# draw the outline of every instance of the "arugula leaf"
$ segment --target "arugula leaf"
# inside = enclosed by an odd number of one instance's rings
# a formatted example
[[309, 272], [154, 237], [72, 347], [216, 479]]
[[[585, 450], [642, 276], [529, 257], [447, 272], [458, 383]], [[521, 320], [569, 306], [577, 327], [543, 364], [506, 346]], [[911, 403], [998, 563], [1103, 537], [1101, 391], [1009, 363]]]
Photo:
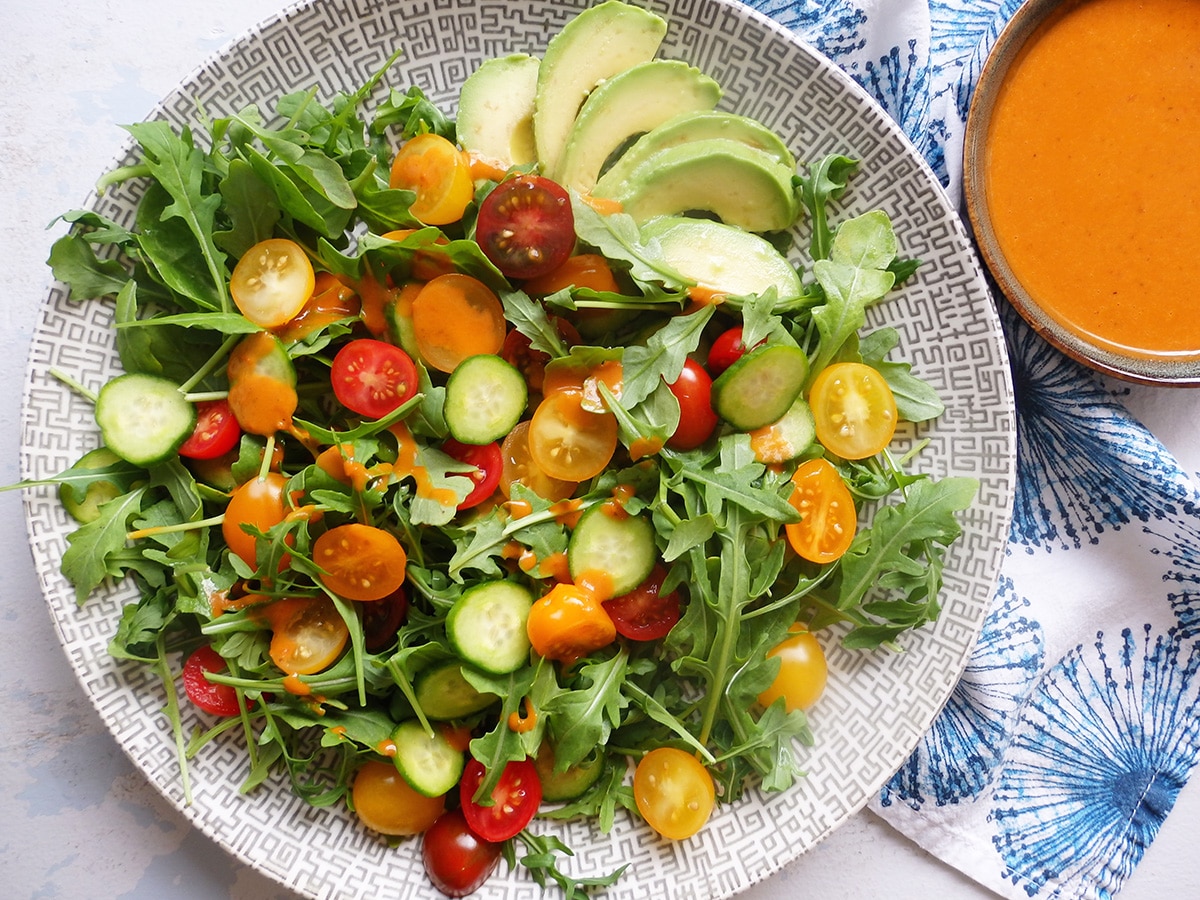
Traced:
[[629, 275], [639, 281], [660, 282], [670, 289], [688, 286], [690, 282], [669, 266], [656, 240], [645, 241], [634, 218], [622, 213], [602, 215], [572, 191], [571, 195], [576, 233], [580, 240], [594, 247], [608, 258], [630, 264]]
[[48, 261], [55, 279], [67, 285], [69, 289], [68, 300], [79, 301], [103, 297], [118, 293], [128, 280], [129, 276], [120, 262], [113, 259], [100, 260], [85, 238], [77, 234], [70, 234], [60, 238], [53, 243]]
[[64, 576], [74, 585], [77, 602], [81, 604], [107, 577], [118, 578], [125, 572], [119, 556], [126, 547], [130, 521], [141, 511], [142, 500], [147, 491], [147, 487], [141, 487], [101, 505], [99, 518], [83, 525], [67, 536], [68, 547], [63, 555], [60, 568]]
[[597, 746], [605, 743], [612, 728], [620, 724], [622, 710], [630, 701], [620, 692], [628, 660], [628, 652], [623, 648], [609, 659], [585, 662], [581, 667], [578, 678], [581, 687], [563, 692], [550, 698], [546, 703], [542, 713], [550, 718], [554, 740], [556, 766], [567, 767], [577, 765]]

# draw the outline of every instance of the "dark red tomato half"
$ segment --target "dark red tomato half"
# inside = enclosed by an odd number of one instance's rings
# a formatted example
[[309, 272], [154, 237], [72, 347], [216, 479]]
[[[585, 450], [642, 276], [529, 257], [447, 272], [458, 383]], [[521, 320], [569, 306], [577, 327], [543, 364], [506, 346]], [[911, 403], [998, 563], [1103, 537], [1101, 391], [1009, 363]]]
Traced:
[[[550, 355], [542, 351], [533, 349], [531, 339], [513, 327], [507, 333], [499, 355], [520, 371], [524, 377], [530, 390], [540, 394], [544, 384], [545, 368], [550, 359]], [[576, 328], [564, 318], [551, 316], [559, 335], [567, 346], [573, 346], [581, 343], [581, 338]]]
[[205, 712], [218, 716], [227, 717], [239, 714], [239, 709], [236, 690], [231, 686], [212, 682], [205, 677], [205, 673], [224, 673], [227, 669], [226, 661], [209, 645], [202, 645], [190, 654], [183, 667], [182, 678], [185, 691], [190, 701], [197, 707]]
[[501, 856], [502, 844], [485, 841], [473, 832], [467, 822], [461, 809], [451, 809], [440, 815], [422, 837], [422, 858], [427, 875], [436, 888], [450, 897], [462, 897], [472, 893], [484, 884], [496, 867]]
[[361, 612], [365, 649], [371, 653], [377, 653], [390, 647], [394, 641], [399, 629], [406, 619], [409, 605], [405, 589], [401, 587], [377, 601], [357, 604]]
[[476, 467], [476, 471], [467, 474], [476, 486], [458, 505], [457, 509], [462, 510], [474, 507], [493, 495], [498, 488], [504, 464], [503, 454], [499, 443], [476, 445], [465, 444], [453, 439], [448, 439], [442, 446], [442, 450], [457, 461]]
[[627, 594], [607, 600], [602, 604], [612, 620], [619, 634], [632, 640], [643, 641], [655, 640], [664, 637], [680, 619], [682, 610], [680, 596], [676, 591], [664, 594], [660, 591], [668, 571], [661, 565], [656, 565], [650, 576], [639, 586]]
[[351, 341], [342, 347], [334, 358], [331, 369], [331, 384], [336, 398], [343, 406], [360, 415], [378, 419], [387, 415], [412, 398], [418, 391], [418, 377], [416, 367], [411, 357], [398, 346], [379, 340], [364, 338]]
[[506, 276], [516, 279], [528, 279], [549, 273], [563, 264], [573, 251], [576, 241], [573, 215], [569, 195], [559, 184], [539, 176], [521, 175], [502, 182], [481, 202], [477, 217], [475, 238], [486, 256]]
[[711, 405], [712, 379], [700, 364], [689, 358], [686, 362], [679, 378], [668, 386], [680, 404], [680, 421], [675, 431], [666, 443], [669, 447], [679, 450], [695, 449], [708, 440], [718, 423], [718, 418]]
[[196, 404], [197, 420], [192, 434], [179, 449], [179, 454], [184, 457], [205, 460], [214, 459], [230, 451], [239, 444], [242, 431], [228, 401], [223, 399], [208, 401], [201, 401]]
[[485, 766], [477, 760], [469, 759], [460, 782], [460, 801], [467, 823], [474, 832], [487, 841], [502, 842], [515, 836], [526, 827], [538, 810], [542, 799], [542, 788], [539, 775], [533, 761], [528, 759], [508, 762], [491, 794], [491, 806], [475, 802], [474, 796], [486, 776]]

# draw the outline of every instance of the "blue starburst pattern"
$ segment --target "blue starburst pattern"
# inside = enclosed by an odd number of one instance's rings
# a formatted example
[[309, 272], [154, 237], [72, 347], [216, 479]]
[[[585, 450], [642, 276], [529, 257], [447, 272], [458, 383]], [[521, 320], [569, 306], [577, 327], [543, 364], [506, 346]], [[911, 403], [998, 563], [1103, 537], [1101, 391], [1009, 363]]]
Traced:
[[947, 704], [912, 755], [881, 791], [880, 802], [884, 807], [900, 801], [916, 811], [929, 802], [943, 807], [980, 794], [987, 786], [1004, 751], [1019, 709], [1025, 702], [1041, 670], [1044, 654], [1041, 625], [1026, 616], [1030, 601], [1015, 593], [1011, 579], [1001, 577], [996, 596], [973, 655]]
[[1004, 865], [1003, 877], [1033, 897], [1054, 883], [1072, 882], [1086, 887], [1081, 897], [1110, 898], [1134, 869], [1176, 800], [1200, 749], [1200, 699], [1197, 695], [1200, 646], [1182, 642], [1176, 631], [1156, 636], [1148, 625], [1139, 636], [1126, 628], [1111, 660], [1103, 632], [1090, 647], [1079, 645], [1046, 674], [1027, 707], [994, 794], [991, 818], [996, 830], [992, 841]]
[[1006, 304], [1001, 308], [1012, 361], [1018, 425], [1018, 471], [1010, 545], [1024, 545], [1029, 553], [1038, 547], [1050, 551], [1055, 544], [1062, 549], [1097, 543], [1099, 535], [1137, 520], [1144, 522], [1177, 514], [1187, 489], [1185, 477], [1155, 438], [1128, 415], [1087, 370], [1048, 345]]
[[845, 68], [847, 59], [864, 47], [865, 43], [861, 33], [866, 20], [865, 13], [855, 3], [846, 0], [746, 0], [747, 5], [772, 18], [779, 23], [795, 31], [824, 55]]
[[1188, 638], [1200, 637], [1200, 517], [1200, 511], [1191, 504], [1187, 510], [1191, 517], [1174, 521], [1172, 530], [1166, 534], [1158, 534], [1151, 528], [1147, 530], [1163, 539], [1164, 550], [1156, 548], [1151, 552], [1164, 554], [1173, 566], [1163, 576], [1164, 582], [1172, 582], [1180, 585], [1178, 591], [1172, 590], [1167, 593], [1167, 600], [1176, 617], [1181, 635]]

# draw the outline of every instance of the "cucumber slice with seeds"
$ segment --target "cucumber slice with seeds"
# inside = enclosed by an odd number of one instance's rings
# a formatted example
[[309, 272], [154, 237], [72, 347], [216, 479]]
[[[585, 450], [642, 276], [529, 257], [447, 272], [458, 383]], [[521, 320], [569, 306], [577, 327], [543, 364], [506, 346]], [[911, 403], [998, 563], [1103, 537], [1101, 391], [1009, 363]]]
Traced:
[[511, 432], [524, 412], [528, 401], [528, 387], [522, 374], [503, 358], [489, 354], [481, 354], [464, 359], [454, 370], [446, 383], [444, 413], [451, 436], [463, 443], [481, 445], [500, 440]]
[[119, 376], [106, 383], [98, 394], [94, 414], [105, 444], [111, 451], [132, 464], [147, 467], [163, 461], [175, 453], [193, 431], [196, 420], [195, 408], [173, 382], [156, 376], [132, 373]]
[[758, 347], [745, 354], [715, 380], [712, 387], [712, 406], [719, 416], [739, 430], [748, 431], [770, 425], [784, 416], [802, 391], [809, 369], [807, 355], [795, 346], [777, 344]]
[[534, 600], [531, 592], [523, 586], [507, 581], [494, 581], [470, 588], [455, 602], [446, 619], [446, 631], [452, 645], [463, 659], [480, 670], [497, 675], [513, 672], [529, 661], [530, 644], [525, 625]]
[[414, 691], [417, 704], [428, 719], [444, 721], [466, 718], [482, 711], [500, 699], [497, 695], [478, 691], [464, 676], [460, 663], [455, 659], [422, 671], [415, 680]]
[[582, 578], [593, 579], [598, 575], [610, 580], [611, 596], [621, 596], [635, 589], [650, 575], [658, 556], [654, 538], [654, 529], [648, 518], [613, 513], [607, 504], [603, 503], [592, 507], [582, 514], [568, 543], [568, 562], [571, 576], [577, 583]]
[[464, 753], [452, 746], [440, 730], [435, 728], [430, 735], [418, 720], [408, 720], [399, 724], [391, 736], [397, 750], [393, 760], [398, 771], [414, 790], [426, 796], [435, 797], [445, 794], [457, 785], [465, 767]]

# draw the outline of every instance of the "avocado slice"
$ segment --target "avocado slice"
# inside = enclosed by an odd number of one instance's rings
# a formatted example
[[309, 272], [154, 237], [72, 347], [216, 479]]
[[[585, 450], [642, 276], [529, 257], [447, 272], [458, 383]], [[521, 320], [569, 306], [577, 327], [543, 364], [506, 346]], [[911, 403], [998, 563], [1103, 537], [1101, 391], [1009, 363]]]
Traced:
[[649, 221], [640, 229], [643, 239], [656, 239], [669, 266], [692, 283], [732, 297], [761, 295], [774, 287], [779, 301], [794, 300], [803, 294], [802, 280], [796, 268], [766, 239], [736, 227], [709, 220], [684, 217], [666, 216]]
[[599, 190], [612, 190], [611, 185], [626, 182], [633, 170], [651, 155], [661, 150], [693, 141], [722, 138], [739, 142], [763, 151], [790, 169], [796, 169], [796, 160], [790, 150], [778, 135], [755, 119], [720, 110], [682, 112], [639, 137], [600, 178]]
[[460, 91], [456, 125], [458, 141], [466, 149], [506, 169], [514, 165], [528, 165], [536, 161], [532, 119], [540, 60], [527, 54], [512, 54], [507, 56], [488, 59], [465, 80]]
[[569, 135], [557, 168], [550, 176], [564, 186], [588, 193], [594, 186], [604, 164], [611, 155], [631, 140], [681, 113], [714, 109], [723, 92], [717, 82], [683, 61], [655, 59], [636, 65], [603, 82], [592, 91], [582, 105]]
[[665, 20], [652, 12], [615, 0], [607, 1], [585, 10], [571, 20], [549, 41], [538, 74], [533, 123], [537, 157], [544, 173], [556, 172], [570, 131], [583, 102], [597, 84], [637, 64], [654, 58], [668, 29]]
[[794, 170], [780, 163], [765, 152], [726, 138], [691, 141], [653, 153], [632, 171], [625, 181], [595, 188], [593, 196], [619, 201], [624, 211], [640, 224], [659, 216], [671, 216], [691, 212], [708, 212], [717, 215], [724, 223], [754, 232], [781, 231], [792, 226], [800, 214], [800, 206], [793, 184]]

